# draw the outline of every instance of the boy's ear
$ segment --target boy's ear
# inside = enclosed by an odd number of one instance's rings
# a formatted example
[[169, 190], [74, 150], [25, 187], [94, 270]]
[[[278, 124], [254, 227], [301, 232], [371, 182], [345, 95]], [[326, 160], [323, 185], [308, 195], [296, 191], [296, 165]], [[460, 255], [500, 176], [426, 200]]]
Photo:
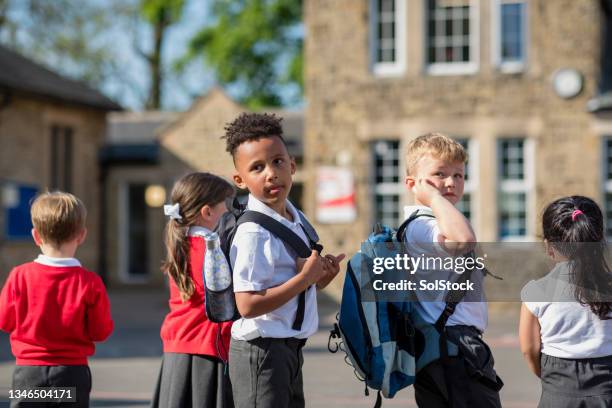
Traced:
[[238, 188], [242, 189], [246, 189], [246, 184], [245, 184], [243, 179], [237, 171], [232, 177], [234, 183]]
[[405, 184], [408, 190], [414, 192], [414, 190], [413, 190], [416, 184], [416, 178], [413, 176], [408, 175], [405, 179]]
[[291, 174], [294, 175], [296, 171], [297, 167], [295, 159], [295, 157], [291, 156], [290, 157], [290, 162]]
[[88, 230], [87, 232], [87, 228], [83, 228], [79, 234], [77, 238], [77, 241], [80, 246], [85, 240], [87, 236]]
[[35, 228], [32, 228], [31, 233], [34, 241], [37, 246], [41, 246], [43, 243], [41, 238], [38, 232]]

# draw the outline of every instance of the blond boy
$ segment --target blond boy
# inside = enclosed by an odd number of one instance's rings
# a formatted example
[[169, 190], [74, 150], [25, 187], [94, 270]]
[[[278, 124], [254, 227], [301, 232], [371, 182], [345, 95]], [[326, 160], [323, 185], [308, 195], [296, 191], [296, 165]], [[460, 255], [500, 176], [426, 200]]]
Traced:
[[[448, 256], [454, 257], [465, 255], [472, 251], [476, 238], [470, 223], [455, 206], [464, 194], [465, 163], [468, 157], [463, 147], [451, 138], [439, 133], [431, 133], [416, 138], [409, 143], [406, 158], [407, 168], [405, 184], [415, 197], [415, 204], [404, 209], [406, 218], [417, 215], [407, 226], [404, 239], [415, 254], [433, 257]], [[498, 391], [503, 384], [494, 371], [491, 352], [481, 337], [487, 325], [487, 304], [482, 296], [475, 301], [461, 301], [449, 316], [443, 316], [446, 304], [443, 292], [434, 300], [422, 300], [415, 306], [427, 322], [432, 324], [441, 323], [449, 340], [459, 346], [459, 356], [435, 361], [418, 373], [415, 385], [415, 395], [418, 406], [430, 408], [443, 407], [501, 407]], [[482, 272], [470, 274], [482, 295]], [[448, 273], [451, 279], [457, 280], [458, 274]]]
[[[24, 396], [20, 391], [41, 387], [55, 387], [66, 390], [63, 403], [57, 406], [88, 407], [91, 378], [87, 357], [93, 354], [95, 349], [94, 342], [104, 340], [111, 334], [113, 327], [107, 293], [100, 277], [82, 267], [79, 261], [74, 257], [77, 249], [85, 239], [87, 231], [85, 227], [86, 209], [82, 202], [72, 194], [60, 192], [40, 194], [32, 204], [31, 213], [33, 226], [32, 237], [42, 253], [34, 261], [17, 266], [11, 272], [0, 294], [0, 329], [9, 333], [12, 351], [16, 358], [16, 366], [13, 376], [12, 389], [15, 397]], [[11, 407], [20, 407], [29, 404], [22, 398], [11, 399]]]

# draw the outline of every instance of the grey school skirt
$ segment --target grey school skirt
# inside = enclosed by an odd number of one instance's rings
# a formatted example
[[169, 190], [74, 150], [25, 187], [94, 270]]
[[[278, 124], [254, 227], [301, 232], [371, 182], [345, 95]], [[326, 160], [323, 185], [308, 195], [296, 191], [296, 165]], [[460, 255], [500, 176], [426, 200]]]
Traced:
[[177, 353], [164, 353], [157, 384], [150, 407], [155, 408], [234, 408], [229, 376], [221, 360], [208, 356]]
[[612, 408], [612, 356], [586, 359], [565, 359], [542, 354], [541, 359], [541, 372], [542, 392], [538, 408]]

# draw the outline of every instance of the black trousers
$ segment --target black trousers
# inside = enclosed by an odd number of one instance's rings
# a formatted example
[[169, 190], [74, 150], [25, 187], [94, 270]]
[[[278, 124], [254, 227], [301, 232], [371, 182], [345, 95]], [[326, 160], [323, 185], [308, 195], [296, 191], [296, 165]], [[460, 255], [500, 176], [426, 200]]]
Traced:
[[76, 387], [76, 402], [63, 402], [59, 403], [43, 402], [25, 402], [19, 399], [11, 399], [10, 408], [52, 408], [65, 408], [85, 408], [89, 407], [90, 393], [92, 385], [91, 371], [87, 365], [81, 366], [16, 366], [13, 375], [12, 390], [19, 390], [36, 387], [55, 387], [59, 388]]
[[449, 358], [444, 362], [438, 359], [417, 373], [415, 385], [415, 398], [418, 406], [424, 408], [501, 408], [499, 389], [503, 386], [503, 382], [497, 376], [493, 367], [494, 361], [490, 350], [477, 330], [468, 326], [451, 326], [446, 329], [449, 340], [458, 345], [459, 349], [459, 356]]

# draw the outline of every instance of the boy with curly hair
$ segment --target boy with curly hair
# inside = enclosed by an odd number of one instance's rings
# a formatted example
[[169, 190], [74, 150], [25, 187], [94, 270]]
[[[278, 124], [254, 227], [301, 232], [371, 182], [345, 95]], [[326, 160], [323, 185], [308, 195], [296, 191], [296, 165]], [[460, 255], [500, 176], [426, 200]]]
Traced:
[[[308, 259], [296, 259], [294, 253], [286, 248], [283, 241], [255, 222], [245, 222], [238, 227], [230, 251], [230, 258], [233, 269], [233, 286], [239, 311], [242, 317], [233, 324], [229, 355], [230, 376], [236, 407], [305, 407], [301, 367], [303, 363], [302, 348], [307, 338], [316, 332], [318, 325], [316, 289], [325, 287], [337, 274], [344, 255], [322, 257], [314, 250]], [[233, 179], [238, 188], [249, 190], [247, 209], [260, 212], [275, 219], [300, 237], [305, 243], [309, 242], [302, 225], [303, 216], [287, 198], [296, 168], [295, 162], [289, 155], [283, 136], [280, 118], [270, 114], [243, 113], [226, 127], [225, 135], [227, 150], [232, 156], [236, 170]]]

